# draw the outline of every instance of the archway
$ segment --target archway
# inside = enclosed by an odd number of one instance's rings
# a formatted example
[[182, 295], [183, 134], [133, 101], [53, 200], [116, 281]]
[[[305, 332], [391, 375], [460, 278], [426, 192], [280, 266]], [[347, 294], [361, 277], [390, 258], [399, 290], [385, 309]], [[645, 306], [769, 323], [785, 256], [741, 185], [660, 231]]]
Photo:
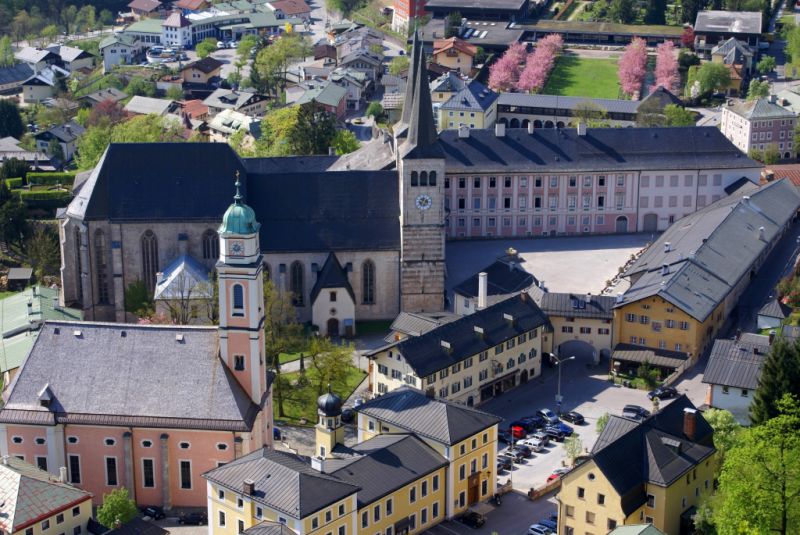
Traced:
[[553, 121], [547, 120], [544, 124], [544, 128], [554, 128], [554, 125]]
[[543, 128], [543, 124], [542, 121], [537, 119], [538, 120], [534, 120], [533, 124], [535, 129], [539, 129]]
[[658, 223], [658, 218], [657, 214], [652, 213], [644, 214], [643, 221], [643, 231], [648, 232], [653, 232], [657, 231]]
[[577, 361], [581, 361], [584, 363], [592, 363], [596, 364], [599, 362], [600, 352], [593, 346], [587, 342], [582, 340], [569, 340], [559, 344], [557, 349], [559, 358], [563, 359], [575, 356]]
[[327, 336], [339, 336], [340, 331], [339, 330], [339, 320], [336, 318], [329, 318], [327, 322]]
[[558, 121], [556, 125], [557, 128], [564, 128], [565, 126], [564, 122], [562, 121]]
[[530, 123], [531, 122], [527, 119], [523, 119], [525, 120], [522, 120], [521, 125], [522, 128], [528, 128], [528, 127]]
[[508, 124], [508, 119], [504, 117], [498, 120], [499, 123], [506, 125]]
[[474, 406], [474, 398], [473, 396], [469, 396], [467, 399], [467, 406], [471, 407]]
[[527, 382], [528, 378], [528, 372], [527, 370], [523, 370], [520, 375], [520, 383], [524, 383]]
[[509, 124], [510, 128], [519, 128], [520, 123], [518, 118], [512, 118]]
[[628, 232], [628, 220], [627, 216], [618, 216], [616, 220], [615, 231], [618, 233], [623, 233]]
[[791, 153], [790, 152], [786, 152], [783, 157], [786, 159], [790, 158], [791, 157]]

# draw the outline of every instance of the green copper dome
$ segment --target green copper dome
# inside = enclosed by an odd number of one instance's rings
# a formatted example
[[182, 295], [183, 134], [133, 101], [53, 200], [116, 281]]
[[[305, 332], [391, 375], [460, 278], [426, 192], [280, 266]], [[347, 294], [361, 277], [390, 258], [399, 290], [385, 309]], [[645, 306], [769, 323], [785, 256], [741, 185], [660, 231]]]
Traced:
[[234, 203], [230, 205], [223, 217], [222, 222], [218, 230], [219, 235], [230, 234], [248, 235], [256, 233], [259, 229], [260, 225], [256, 220], [254, 210], [242, 202], [242, 197], [240, 193], [240, 182], [237, 171], [236, 189], [236, 193], [234, 197]]

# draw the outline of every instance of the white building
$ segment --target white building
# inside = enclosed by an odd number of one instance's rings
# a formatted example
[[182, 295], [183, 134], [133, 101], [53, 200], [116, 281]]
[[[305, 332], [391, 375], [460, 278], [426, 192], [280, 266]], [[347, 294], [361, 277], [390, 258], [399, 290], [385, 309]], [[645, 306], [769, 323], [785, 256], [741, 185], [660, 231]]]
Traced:
[[134, 63], [136, 58], [141, 52], [141, 45], [139, 40], [135, 35], [125, 34], [115, 34], [102, 40], [99, 46], [100, 53], [103, 59], [103, 68], [105, 73], [116, 65], [123, 64], [130, 64]]
[[722, 107], [720, 126], [722, 133], [735, 145], [746, 154], [754, 150], [763, 151], [772, 146], [779, 152], [782, 159], [792, 157], [797, 149], [793, 145], [793, 135], [796, 116], [793, 112], [779, 105], [776, 95], [751, 101], [731, 101]]
[[169, 15], [162, 25], [163, 32], [162, 37], [162, 41], [166, 46], [181, 47], [190, 47], [192, 44], [192, 25], [191, 21], [184, 17], [182, 13], [176, 11]]

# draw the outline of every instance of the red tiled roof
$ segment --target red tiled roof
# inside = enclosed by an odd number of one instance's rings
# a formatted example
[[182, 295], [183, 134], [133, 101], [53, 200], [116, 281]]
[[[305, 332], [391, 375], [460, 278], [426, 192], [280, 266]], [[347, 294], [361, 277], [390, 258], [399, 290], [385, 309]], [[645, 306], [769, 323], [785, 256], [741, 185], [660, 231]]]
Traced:
[[311, 9], [304, 0], [277, 0], [271, 3], [272, 7], [276, 9], [279, 9], [289, 16], [307, 13], [311, 13]]
[[146, 12], [150, 12], [156, 10], [161, 6], [161, 2], [157, 0], [132, 0], [128, 5], [129, 8], [138, 10]]
[[184, 112], [188, 114], [192, 118], [198, 118], [207, 114], [208, 112], [208, 106], [204, 104], [202, 100], [197, 100], [193, 100], [185, 101], [182, 106]]
[[197, 10], [201, 8], [206, 4], [206, 0], [179, 0], [174, 2], [173, 6], [177, 8], [190, 10], [193, 11]]
[[454, 48], [458, 51], [474, 57], [477, 53], [477, 47], [456, 37], [452, 37], [448, 39], [435, 40], [434, 45], [434, 55], [449, 50], [450, 48]]
[[170, 14], [162, 24], [163, 26], [174, 27], [183, 27], [190, 26], [191, 22], [179, 12], [175, 11]]
[[774, 180], [778, 180], [782, 178], [788, 178], [796, 187], [800, 187], [800, 164], [782, 164], [778, 165], [769, 165], [764, 168], [762, 175], [769, 173], [774, 173]]

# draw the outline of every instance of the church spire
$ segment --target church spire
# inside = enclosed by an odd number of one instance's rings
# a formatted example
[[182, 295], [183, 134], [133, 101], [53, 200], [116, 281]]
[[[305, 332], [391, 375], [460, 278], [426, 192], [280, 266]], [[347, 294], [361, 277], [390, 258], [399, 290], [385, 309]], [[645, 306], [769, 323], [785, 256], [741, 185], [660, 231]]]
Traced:
[[419, 32], [415, 29], [412, 40], [412, 50], [409, 65], [404, 103], [401, 118], [399, 122], [404, 133], [407, 133], [407, 128], [410, 123], [412, 103], [414, 102], [417, 75], [419, 74], [418, 64], [420, 55], [422, 55], [422, 46], [419, 40]]
[[406, 157], [429, 158], [442, 157], [441, 150], [437, 143], [438, 137], [434, 123], [427, 67], [425, 55], [421, 53], [418, 60], [413, 103], [411, 107], [411, 115], [409, 119], [408, 136], [405, 144], [406, 148]]

